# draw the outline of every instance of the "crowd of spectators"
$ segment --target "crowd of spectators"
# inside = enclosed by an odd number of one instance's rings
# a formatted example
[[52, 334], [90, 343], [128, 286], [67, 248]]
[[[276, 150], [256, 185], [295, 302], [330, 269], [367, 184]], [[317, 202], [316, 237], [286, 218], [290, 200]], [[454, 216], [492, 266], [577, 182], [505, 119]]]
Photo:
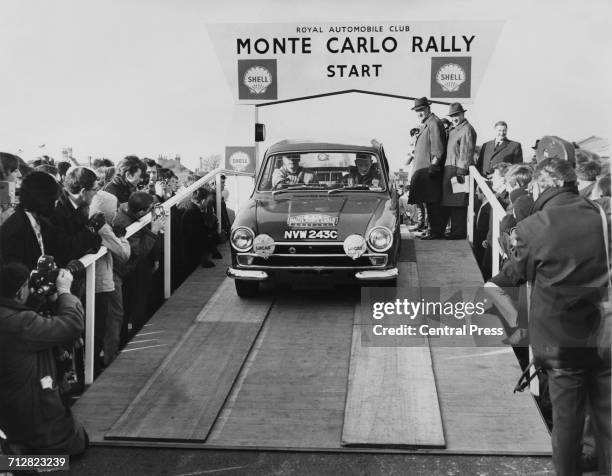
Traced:
[[[463, 107], [458, 102], [449, 106], [450, 125], [431, 112], [427, 98], [419, 98], [413, 108], [421, 124], [410, 132], [411, 150], [408, 155], [411, 168], [410, 184], [400, 198], [400, 208], [411, 231], [422, 239], [466, 239], [467, 230], [453, 225], [453, 212], [463, 225], [467, 221], [458, 207], [467, 207], [467, 193], [459, 187], [472, 165], [483, 178], [492, 194], [487, 195], [477, 186], [472, 211], [473, 252], [486, 282], [482, 292], [507, 332], [502, 343], [512, 346], [526, 375], [536, 372], [539, 377], [539, 406], [552, 432], [553, 461], [557, 474], [576, 475], [585, 470], [598, 470], [603, 474], [610, 474], [610, 394], [610, 321], [612, 317], [610, 291], [610, 161], [574, 145], [565, 158], [537, 156], [538, 143], [532, 148], [535, 155], [525, 162], [520, 143], [507, 139], [507, 122], [499, 121], [495, 124], [495, 138], [475, 148], [474, 133], [465, 119]], [[494, 226], [499, 226], [500, 271], [493, 270]], [[506, 211], [499, 223], [495, 223], [491, 196]], [[445, 198], [445, 186], [451, 193], [453, 202]], [[452, 189], [444, 183], [449, 179], [454, 183]]]
[[[11, 446], [8, 451], [24, 454], [52, 453], [78, 454], [87, 446], [87, 435], [70, 413], [69, 402], [83, 390], [84, 367], [82, 338], [84, 330], [85, 272], [78, 259], [106, 247], [107, 253], [95, 262], [94, 375], [98, 376], [161, 304], [163, 293], [163, 234], [168, 217], [163, 203], [200, 178], [192, 173], [182, 185], [175, 173], [151, 160], [129, 155], [116, 163], [106, 159], [96, 159], [89, 168], [44, 157], [28, 163], [12, 153], [0, 153], [0, 182], [6, 185], [0, 218], [0, 428], [4, 431]], [[176, 288], [197, 266], [212, 267], [215, 259], [223, 258], [216, 247], [230, 232], [229, 212], [222, 197], [222, 234], [217, 233], [216, 190], [207, 185], [198, 189], [172, 209], [170, 226], [171, 236], [172, 287]], [[127, 228], [151, 212], [151, 223], [128, 237]], [[21, 402], [34, 411], [33, 416], [23, 419], [14, 402]]]

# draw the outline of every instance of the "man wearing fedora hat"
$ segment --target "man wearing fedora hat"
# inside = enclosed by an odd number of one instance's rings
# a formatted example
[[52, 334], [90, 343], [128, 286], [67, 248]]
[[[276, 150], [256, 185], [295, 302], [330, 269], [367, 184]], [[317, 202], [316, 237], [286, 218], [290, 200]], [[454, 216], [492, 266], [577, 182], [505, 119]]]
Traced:
[[444, 238], [451, 239], [465, 239], [467, 235], [467, 219], [468, 193], [462, 192], [453, 193], [452, 184], [454, 177], [459, 184], [465, 183], [465, 177], [469, 172], [468, 168], [473, 162], [477, 134], [465, 117], [465, 110], [460, 103], [451, 103], [448, 114], [451, 120], [452, 126], [449, 133], [447, 148], [446, 159], [444, 166], [442, 182], [442, 198], [441, 203], [446, 225], [449, 218], [451, 225], [450, 234]]
[[413, 108], [422, 124], [421, 130], [417, 136], [414, 153], [414, 167], [410, 185], [409, 204], [426, 204], [429, 224], [429, 231], [421, 239], [442, 239], [445, 225], [440, 205], [442, 190], [442, 172], [446, 150], [446, 135], [443, 123], [436, 115], [432, 113], [430, 108], [431, 102], [425, 97], [415, 99]]

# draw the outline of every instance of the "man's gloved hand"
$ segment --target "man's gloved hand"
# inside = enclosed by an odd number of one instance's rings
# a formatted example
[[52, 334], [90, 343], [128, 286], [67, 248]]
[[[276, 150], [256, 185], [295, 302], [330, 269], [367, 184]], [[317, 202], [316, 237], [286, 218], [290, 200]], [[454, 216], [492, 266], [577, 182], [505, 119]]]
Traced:
[[127, 231], [125, 226], [118, 224], [116, 224], [112, 226], [113, 233], [119, 238], [121, 238], [125, 236]]
[[102, 227], [106, 222], [105, 216], [102, 212], [98, 212], [91, 216], [90, 218], [87, 226], [95, 233], [97, 233]]
[[465, 183], [465, 177], [462, 175], [457, 175], [456, 178], [458, 183], [463, 184]]
[[70, 293], [70, 289], [73, 281], [73, 275], [67, 270], [63, 268], [59, 270], [58, 276], [56, 280], [56, 287], [59, 294]]

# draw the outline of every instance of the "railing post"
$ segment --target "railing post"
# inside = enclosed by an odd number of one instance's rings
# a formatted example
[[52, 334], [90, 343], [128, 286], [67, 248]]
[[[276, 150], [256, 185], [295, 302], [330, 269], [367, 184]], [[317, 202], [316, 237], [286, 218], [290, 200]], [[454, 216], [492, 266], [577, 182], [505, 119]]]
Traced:
[[94, 378], [94, 356], [95, 311], [95, 260], [86, 269], [86, 306], [85, 343], [85, 386], [92, 385]]
[[166, 216], [164, 226], [164, 236], [163, 240], [164, 250], [164, 298], [167, 299], [171, 297], [171, 233], [172, 205], [166, 211]]
[[500, 234], [500, 223], [502, 218], [497, 207], [492, 207], [492, 216], [493, 214], [492, 223], [492, 266], [492, 276], [499, 274], [500, 264], [500, 246], [499, 242]]
[[470, 174], [468, 175], [469, 185], [469, 199], [468, 203], [467, 224], [467, 232], [468, 242], [473, 245], [473, 239], [475, 211], [474, 208], [475, 180], [472, 172], [470, 169]]
[[216, 188], [216, 207], [218, 223], [218, 234], [220, 235], [222, 231], [222, 207], [221, 184], [221, 174], [217, 174], [215, 178]]

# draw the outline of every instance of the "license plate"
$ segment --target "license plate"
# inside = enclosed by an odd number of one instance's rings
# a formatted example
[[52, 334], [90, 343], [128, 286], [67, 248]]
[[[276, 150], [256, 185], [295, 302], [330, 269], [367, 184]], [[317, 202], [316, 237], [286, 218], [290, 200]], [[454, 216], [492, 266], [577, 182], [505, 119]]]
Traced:
[[312, 229], [308, 230], [286, 230], [284, 233], [284, 238], [289, 240], [294, 239], [314, 240], [321, 239], [337, 239], [338, 235], [337, 230], [317, 230]]

